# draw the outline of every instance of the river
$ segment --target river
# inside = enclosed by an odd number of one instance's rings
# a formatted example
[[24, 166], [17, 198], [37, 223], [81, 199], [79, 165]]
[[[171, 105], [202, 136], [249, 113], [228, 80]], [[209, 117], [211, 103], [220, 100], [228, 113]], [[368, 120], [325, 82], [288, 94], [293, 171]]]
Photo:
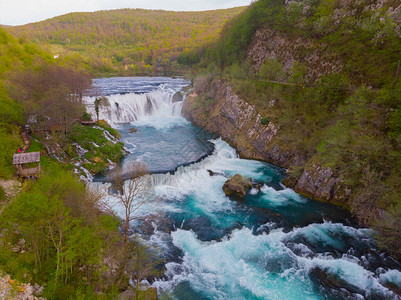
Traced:
[[[173, 95], [188, 84], [185, 80], [166, 78], [134, 78], [95, 79], [94, 86], [108, 98], [110, 104], [100, 109], [100, 119], [104, 119], [121, 132], [122, 140], [131, 153], [122, 161], [123, 167], [136, 160], [144, 162], [150, 171], [157, 174], [152, 175], [153, 188], [159, 199], [157, 205], [144, 205], [137, 214], [146, 215], [161, 212], [164, 217], [161, 222], [154, 222], [150, 232], [142, 236], [145, 242], [160, 249], [165, 263], [165, 274], [160, 278], [155, 278], [151, 283], [160, 293], [166, 292], [176, 299], [401, 299], [396, 293], [401, 293], [401, 265], [386, 254], [379, 251], [372, 238], [373, 233], [371, 229], [357, 227], [349, 213], [335, 206], [306, 198], [285, 187], [281, 182], [285, 172], [278, 167], [259, 161], [241, 159], [233, 148], [218, 137], [214, 136], [195, 126], [181, 117], [182, 102], [172, 102]], [[235, 174], [250, 177], [259, 184], [260, 189], [254, 188], [245, 196], [245, 201], [237, 201], [227, 198], [222, 189], [224, 182]], [[94, 114], [93, 98], [86, 98], [87, 108]], [[103, 176], [97, 176], [94, 181], [102, 181]], [[93, 183], [99, 187], [107, 184]], [[131, 128], [136, 128], [136, 132], [130, 133]]]

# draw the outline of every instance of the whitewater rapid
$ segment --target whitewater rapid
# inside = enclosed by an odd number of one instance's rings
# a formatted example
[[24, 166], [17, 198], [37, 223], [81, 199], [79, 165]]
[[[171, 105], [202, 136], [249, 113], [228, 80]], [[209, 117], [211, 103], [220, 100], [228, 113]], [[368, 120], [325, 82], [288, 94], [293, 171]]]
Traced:
[[[149, 186], [153, 191], [156, 200], [142, 206], [136, 213], [142, 217], [158, 214], [164, 216], [144, 233], [137, 222], [133, 222], [133, 232], [141, 234], [143, 241], [160, 250], [161, 256], [166, 261], [164, 277], [154, 279], [151, 284], [158, 289], [159, 293], [166, 292], [176, 299], [400, 299], [397, 294], [401, 293], [401, 265], [386, 254], [378, 252], [370, 229], [356, 228], [346, 212], [337, 207], [306, 198], [281, 184], [284, 173], [280, 168], [258, 161], [241, 159], [235, 150], [220, 138], [207, 140], [196, 138], [189, 148], [212, 144], [214, 152], [200, 161], [186, 166], [178, 166], [174, 172], [148, 175]], [[180, 116], [181, 103], [172, 103], [172, 95], [182, 87], [179, 83], [177, 89], [151, 88], [148, 93], [118, 95], [114, 94], [107, 96], [111, 106], [102, 109], [101, 116], [124, 134], [128, 128], [120, 124], [127, 121], [140, 132], [131, 142], [132, 159], [143, 160], [145, 153], [151, 161], [153, 156], [165, 160], [178, 151], [187, 152], [182, 135], [196, 135], [197, 131], [187, 130], [192, 125]], [[225, 181], [236, 173], [251, 178], [258, 183], [246, 196], [243, 202], [235, 201], [225, 196], [222, 187]], [[93, 183], [94, 187], [106, 194], [110, 203], [115, 203], [117, 199], [107, 193], [109, 183]], [[168, 142], [161, 149], [160, 144], [165, 137], [171, 138], [170, 145], [179, 140], [179, 147], [170, 151]], [[145, 147], [142, 143], [151, 143], [156, 138], [154, 147]], [[115, 210], [122, 215], [124, 210], [116, 205]], [[142, 148], [140, 155], [134, 154]], [[114, 84], [113, 90], [119, 90]], [[87, 104], [91, 108], [90, 99]]]

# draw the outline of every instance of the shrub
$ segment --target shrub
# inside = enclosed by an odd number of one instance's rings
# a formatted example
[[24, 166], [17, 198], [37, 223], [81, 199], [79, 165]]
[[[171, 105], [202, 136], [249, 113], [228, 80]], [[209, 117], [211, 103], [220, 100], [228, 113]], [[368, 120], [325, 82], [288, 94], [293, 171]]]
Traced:
[[91, 114], [90, 114], [86, 112], [84, 112], [82, 116], [82, 120], [87, 121], [91, 121], [92, 119], [92, 118]]
[[259, 77], [263, 79], [271, 80], [276, 81], [281, 81], [286, 79], [287, 75], [284, 69], [284, 68], [278, 60], [274, 58], [275, 59], [267, 59], [261, 66], [259, 72]]
[[269, 117], [264, 117], [262, 118], [260, 123], [263, 125], [268, 125], [270, 121]]
[[213, 79], [211, 74], [202, 74], [195, 78], [194, 84], [195, 92], [199, 94], [204, 92], [207, 91], [212, 80]]
[[0, 186], [0, 201], [4, 200], [5, 198], [5, 192], [2, 186]]

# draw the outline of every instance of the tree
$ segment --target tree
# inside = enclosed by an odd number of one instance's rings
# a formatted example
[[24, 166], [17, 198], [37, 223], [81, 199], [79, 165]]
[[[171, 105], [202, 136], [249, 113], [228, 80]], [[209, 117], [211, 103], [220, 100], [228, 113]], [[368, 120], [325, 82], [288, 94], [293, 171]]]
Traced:
[[126, 168], [126, 172], [118, 165], [110, 174], [110, 178], [112, 185], [110, 190], [114, 191], [115, 200], [107, 203], [103, 200], [103, 206], [107, 211], [116, 216], [119, 214], [115, 211], [118, 210], [122, 212], [119, 218], [120, 222], [120, 227], [124, 237], [123, 242], [125, 255], [120, 270], [120, 275], [118, 276], [117, 285], [120, 285], [129, 261], [132, 257], [132, 253], [135, 252], [135, 246], [130, 239], [131, 233], [131, 224], [134, 220], [149, 221], [150, 217], [148, 216], [143, 217], [137, 214], [139, 208], [145, 204], [152, 204], [158, 199], [153, 192], [151, 185], [151, 178], [148, 173], [146, 165], [140, 162], [134, 162]]
[[8, 92], [13, 99], [21, 106], [24, 116], [24, 122], [35, 121], [39, 123], [46, 130], [50, 130], [55, 127], [60, 131], [65, 132], [69, 130], [73, 120], [81, 116], [84, 109], [81, 99], [83, 91], [90, 87], [91, 80], [88, 74], [68, 66], [47, 63], [40, 60], [36, 62], [39, 66], [29, 67], [23, 70], [15, 70], [7, 74], [7, 84]]
[[94, 102], [96, 115], [97, 117], [97, 121], [99, 121], [99, 111], [101, 103], [101, 98], [96, 98]]
[[96, 98], [94, 102], [96, 115], [97, 115], [97, 121], [99, 121], [99, 116], [100, 108], [103, 106], [110, 106], [110, 104], [106, 97], [100, 97], [98, 98]]
[[[44, 169], [42, 177], [36, 181], [27, 183], [24, 190], [8, 205], [0, 216], [0, 223], [5, 230], [0, 238], [0, 267], [20, 278], [28, 277], [37, 282], [47, 282], [45, 293], [51, 298], [56, 294], [66, 285], [73, 285], [76, 290], [78, 285], [84, 286], [97, 285], [99, 289], [106, 290], [113, 285], [118, 274], [115, 269], [114, 263], [123, 253], [120, 249], [122, 238], [117, 229], [118, 225], [114, 218], [101, 212], [98, 207], [99, 196], [87, 190], [82, 182], [78, 181], [76, 177], [63, 168], [51, 164]], [[15, 244], [23, 240], [24, 252], [15, 253], [13, 249]], [[71, 298], [76, 299], [73, 294]]]

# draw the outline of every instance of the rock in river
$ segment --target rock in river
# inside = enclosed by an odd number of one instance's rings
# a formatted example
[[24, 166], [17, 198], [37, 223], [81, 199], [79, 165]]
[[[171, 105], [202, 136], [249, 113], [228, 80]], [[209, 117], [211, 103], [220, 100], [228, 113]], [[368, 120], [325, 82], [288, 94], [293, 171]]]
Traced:
[[253, 187], [249, 178], [245, 178], [237, 173], [235, 176], [229, 179], [225, 182], [223, 186], [223, 190], [227, 196], [232, 196], [237, 197], [241, 199], [243, 199], [247, 191], [248, 191]]
[[174, 94], [172, 100], [173, 103], [178, 102], [180, 102], [184, 100], [184, 94], [180, 92], [178, 92]]

